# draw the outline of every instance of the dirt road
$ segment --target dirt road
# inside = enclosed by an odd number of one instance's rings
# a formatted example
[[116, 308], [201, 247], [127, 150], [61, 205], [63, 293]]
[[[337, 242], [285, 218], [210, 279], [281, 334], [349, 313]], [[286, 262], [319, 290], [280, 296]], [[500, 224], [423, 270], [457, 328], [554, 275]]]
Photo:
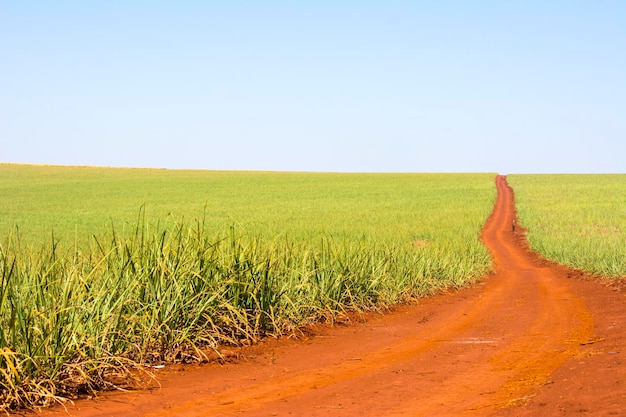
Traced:
[[[320, 327], [317, 333], [304, 340], [268, 341], [244, 351], [236, 363], [167, 368], [159, 371], [162, 387], [136, 392], [107, 394], [96, 400], [82, 400], [66, 410], [73, 416], [407, 416], [495, 416], [626, 415], [625, 298], [623, 291], [572, 276], [574, 272], [549, 264], [524, 249], [523, 235], [511, 232], [514, 213], [513, 194], [504, 177], [497, 177], [498, 198], [492, 215], [485, 226], [482, 237], [494, 258], [495, 272], [473, 288], [421, 300], [417, 306], [404, 306], [387, 315], [369, 315], [366, 322], [331, 328]], [[66, 415], [62, 408], [44, 412], [43, 416]]]

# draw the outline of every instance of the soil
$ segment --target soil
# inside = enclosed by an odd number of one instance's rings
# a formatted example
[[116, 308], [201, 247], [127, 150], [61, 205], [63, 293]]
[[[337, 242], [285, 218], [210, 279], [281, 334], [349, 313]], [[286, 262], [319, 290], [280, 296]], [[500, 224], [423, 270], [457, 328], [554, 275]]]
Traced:
[[606, 285], [587, 275], [547, 262], [528, 250], [523, 229], [513, 224], [515, 218], [514, 197], [503, 176], [496, 178], [498, 196], [493, 213], [485, 225], [482, 236], [494, 259], [495, 272], [471, 288], [422, 299], [415, 305], [398, 307], [390, 313], [365, 315], [333, 327], [320, 325], [306, 336], [295, 339], [266, 340], [255, 346], [231, 351], [229, 361], [189, 366], [170, 366], [155, 370], [160, 385], [134, 391], [106, 393], [95, 399], [84, 399], [35, 414], [41, 416], [291, 416], [551, 416], [578, 415], [603, 416], [626, 415], [626, 291], [618, 285]]

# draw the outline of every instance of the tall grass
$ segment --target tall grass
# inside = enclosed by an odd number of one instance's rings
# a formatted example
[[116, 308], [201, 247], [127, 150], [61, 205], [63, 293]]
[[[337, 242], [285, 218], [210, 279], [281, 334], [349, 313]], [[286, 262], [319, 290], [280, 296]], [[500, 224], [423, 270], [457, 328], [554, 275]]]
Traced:
[[430, 294], [446, 287], [462, 285], [486, 272], [490, 262], [478, 243], [469, 255], [472, 262], [461, 263], [449, 246], [430, 249], [366, 241], [339, 242], [324, 238], [316, 246], [280, 239], [272, 241], [241, 235], [234, 229], [218, 235], [211, 235], [199, 222], [194, 227], [181, 224], [170, 230], [137, 228], [136, 233], [123, 238], [116, 235], [108, 242], [95, 241], [97, 250], [85, 253], [61, 250], [54, 242], [35, 252], [10, 237], [0, 248], [0, 343], [3, 349], [0, 358], [2, 408], [11, 408], [23, 403], [46, 404], [59, 396], [72, 397], [80, 393], [110, 386], [120, 372], [128, 374], [128, 365], [201, 360], [205, 349], [257, 339], [267, 334], [278, 335], [309, 322], [347, 310], [374, 308]]
[[[135, 370], [160, 363], [204, 360], [212, 349], [218, 352], [220, 345], [255, 341], [267, 335], [282, 335], [317, 320], [332, 320], [338, 312], [380, 308], [472, 282], [489, 270], [492, 261], [477, 237], [495, 199], [492, 175], [472, 176], [454, 175], [348, 176], [284, 175], [277, 178], [295, 189], [302, 180], [317, 191], [301, 192], [301, 209], [317, 228], [301, 231], [302, 213], [290, 204], [276, 206], [266, 201], [263, 207], [273, 207], [271, 214], [216, 227], [211, 215], [217, 206], [205, 207], [203, 215], [193, 222], [174, 215], [152, 218], [145, 208], [134, 221], [102, 231], [97, 227], [89, 240], [60, 226], [42, 243], [18, 227], [9, 230], [0, 244], [0, 410], [39, 405], [106, 388], [123, 386], [141, 375]], [[251, 212], [258, 210], [256, 200], [245, 204]], [[333, 179], [342, 185], [335, 188], [324, 184]], [[320, 189], [333, 194], [326, 203]], [[111, 206], [102, 202], [102, 213]], [[385, 201], [371, 201], [384, 194]], [[311, 196], [321, 201], [312, 206]], [[246, 196], [231, 197], [245, 202]], [[37, 204], [37, 193], [30, 198]], [[299, 220], [289, 220], [290, 213]]]
[[626, 175], [508, 175], [508, 181], [515, 190], [518, 214], [523, 225], [528, 228], [528, 238], [532, 247], [548, 259], [583, 270], [608, 277], [626, 277]]

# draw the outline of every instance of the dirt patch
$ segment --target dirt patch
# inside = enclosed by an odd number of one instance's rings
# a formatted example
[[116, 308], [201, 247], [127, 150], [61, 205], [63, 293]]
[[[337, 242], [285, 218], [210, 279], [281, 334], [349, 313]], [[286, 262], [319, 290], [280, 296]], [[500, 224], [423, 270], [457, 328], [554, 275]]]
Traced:
[[78, 416], [241, 416], [465, 416], [557, 416], [574, 414], [617, 415], [626, 409], [626, 336], [625, 292], [579, 278], [579, 273], [548, 263], [526, 249], [522, 228], [512, 227], [515, 216], [513, 194], [504, 177], [497, 177], [498, 198], [492, 215], [486, 224], [482, 236], [494, 259], [495, 272], [472, 288], [420, 300], [417, 305], [399, 307], [385, 315], [370, 314], [336, 327], [318, 326], [300, 339], [266, 340], [256, 346], [230, 352], [226, 362], [192, 366], [175, 366], [155, 370], [160, 384], [140, 391], [107, 393], [95, 400], [83, 400], [36, 415], [45, 416], [73, 415]]
[[429, 245], [429, 242], [426, 240], [416, 240], [412, 242], [413, 247], [417, 248], [421, 248], [425, 247]]

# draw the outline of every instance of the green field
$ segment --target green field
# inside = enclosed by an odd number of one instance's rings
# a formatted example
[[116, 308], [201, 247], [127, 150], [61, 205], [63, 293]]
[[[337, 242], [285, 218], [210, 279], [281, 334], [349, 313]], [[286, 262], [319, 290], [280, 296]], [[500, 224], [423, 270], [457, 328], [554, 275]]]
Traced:
[[[112, 226], [119, 232], [134, 227], [141, 210], [150, 223], [172, 224], [182, 220], [203, 218], [208, 229], [218, 231], [237, 225], [250, 234], [272, 238], [283, 233], [294, 239], [310, 241], [321, 236], [354, 239], [364, 236], [389, 241], [431, 240], [437, 236], [469, 227], [473, 232], [481, 226], [495, 196], [492, 174], [352, 174], [200, 171], [0, 165], [0, 232], [6, 233], [18, 225], [23, 240], [36, 243], [50, 238], [52, 230], [63, 243], [89, 243], [91, 236], [110, 232]], [[440, 223], [443, 218], [449, 226], [443, 229]]]
[[494, 174], [342, 174], [152, 170], [0, 165], [0, 384], [0, 409], [50, 402], [56, 397], [105, 388], [138, 365], [203, 359], [205, 350], [284, 333], [316, 320], [331, 320], [343, 311], [376, 309], [473, 282], [491, 268], [491, 261], [478, 236], [491, 210], [495, 199]]
[[532, 247], [548, 259], [583, 270], [608, 277], [626, 277], [626, 175], [508, 175], [508, 181], [515, 191], [518, 214], [522, 225], [528, 228], [528, 238]]

